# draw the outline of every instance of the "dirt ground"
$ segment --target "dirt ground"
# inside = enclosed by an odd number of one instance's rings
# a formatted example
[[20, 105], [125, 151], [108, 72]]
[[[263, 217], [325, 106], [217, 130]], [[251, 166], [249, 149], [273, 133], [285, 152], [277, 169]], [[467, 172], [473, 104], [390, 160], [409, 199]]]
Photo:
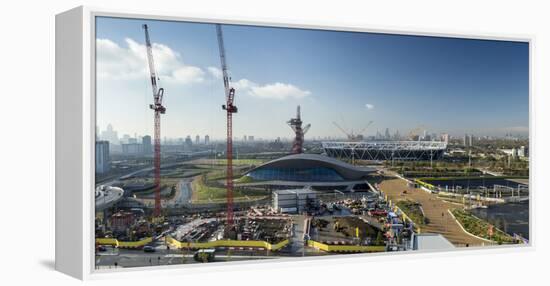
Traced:
[[[416, 189], [408, 187], [406, 181], [401, 179], [388, 177], [388, 179], [384, 180], [380, 183], [381, 190], [394, 202], [401, 200], [409, 199], [417, 202], [421, 204], [424, 211], [425, 215], [429, 220], [428, 224], [421, 227], [421, 233], [438, 233], [443, 235], [451, 242], [457, 246], [478, 246], [487, 245], [487, 242], [476, 238], [464, 232], [457, 223], [451, 216], [447, 210], [452, 209], [459, 207], [459, 206], [443, 201], [436, 196], [420, 189]], [[404, 190], [407, 190], [406, 194], [402, 194]]]
[[335, 219], [342, 228], [341, 232], [343, 233], [348, 237], [355, 237], [357, 233], [356, 232], [356, 228], [358, 228], [359, 239], [363, 240], [368, 237], [372, 239], [376, 238], [378, 231], [374, 228], [366, 223], [362, 220], [356, 217], [340, 217]]

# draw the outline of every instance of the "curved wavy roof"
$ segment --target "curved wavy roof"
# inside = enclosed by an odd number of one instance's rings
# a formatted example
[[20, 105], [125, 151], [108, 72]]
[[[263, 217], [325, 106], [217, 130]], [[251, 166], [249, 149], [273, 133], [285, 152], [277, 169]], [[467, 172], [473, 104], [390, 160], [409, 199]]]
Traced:
[[358, 167], [344, 162], [337, 159], [322, 155], [314, 154], [293, 154], [276, 159], [263, 164], [249, 171], [249, 173], [255, 170], [268, 167], [277, 168], [302, 168], [327, 167], [333, 169], [341, 175], [345, 180], [359, 180], [369, 173], [375, 171], [375, 169], [366, 167]]

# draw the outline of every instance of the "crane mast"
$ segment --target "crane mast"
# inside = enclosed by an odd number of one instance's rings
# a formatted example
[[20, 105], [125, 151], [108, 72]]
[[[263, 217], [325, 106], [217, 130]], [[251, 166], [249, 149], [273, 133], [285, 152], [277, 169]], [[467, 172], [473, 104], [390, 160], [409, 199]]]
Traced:
[[348, 139], [354, 136], [352, 136], [352, 135], [345, 130], [339, 125], [334, 121], [332, 123], [341, 131], [348, 137]]
[[161, 188], [160, 171], [160, 136], [160, 115], [165, 113], [166, 109], [162, 104], [164, 89], [162, 88], [158, 88], [157, 83], [158, 78], [156, 74], [151, 43], [149, 33], [148, 27], [145, 23], [142, 27], [143, 27], [145, 34], [147, 56], [153, 95], [153, 104], [148, 105], [154, 112], [154, 164], [153, 168], [154, 174], [155, 196], [155, 206], [153, 215], [158, 218], [161, 213], [160, 188]]
[[373, 122], [374, 121], [369, 121], [365, 127], [358, 132], [358, 135], [361, 135]]
[[225, 97], [226, 102], [221, 108], [226, 111], [227, 119], [227, 148], [226, 152], [227, 162], [226, 176], [227, 204], [227, 226], [229, 230], [233, 225], [233, 173], [232, 160], [233, 156], [232, 137], [232, 114], [237, 112], [237, 108], [234, 104], [235, 89], [230, 84], [230, 79], [226, 62], [225, 50], [224, 45], [222, 28], [220, 24], [216, 24], [216, 29], [218, 44], [221, 67], [222, 69]]
[[350, 141], [358, 141], [362, 140], [362, 134], [373, 122], [374, 121], [369, 121], [366, 126], [362, 129], [356, 134], [353, 131], [353, 130], [350, 132], [347, 131], [334, 121], [333, 120], [333, 125], [335, 126], [341, 131], [345, 134]]

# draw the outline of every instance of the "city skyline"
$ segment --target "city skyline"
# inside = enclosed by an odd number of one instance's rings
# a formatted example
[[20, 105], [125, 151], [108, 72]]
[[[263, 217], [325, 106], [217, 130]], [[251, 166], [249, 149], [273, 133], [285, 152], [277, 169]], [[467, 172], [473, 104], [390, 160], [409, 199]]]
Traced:
[[[119, 133], [110, 123], [106, 129], [102, 129], [97, 125], [97, 133], [96, 137], [100, 140], [108, 141], [112, 144], [118, 145], [122, 143], [134, 143], [141, 144], [142, 137], [151, 137], [151, 134], [140, 134], [138, 133], [130, 134], [122, 132]], [[528, 139], [528, 137], [520, 134], [511, 132], [498, 136], [494, 136], [468, 133], [453, 135], [446, 133], [440, 133], [422, 132], [419, 135], [420, 139], [427, 135], [431, 138], [437, 141], [444, 141], [447, 136], [451, 139], [456, 140], [462, 140], [467, 137], [471, 137], [477, 139]], [[199, 144], [205, 144], [205, 139], [209, 142], [225, 142], [226, 137], [212, 137], [208, 134], [183, 134], [183, 135], [172, 137], [162, 136], [161, 141], [164, 145], [167, 141], [172, 142], [182, 142], [189, 137], [195, 137], [193, 144], [196, 144], [197, 135], [200, 139]], [[257, 141], [271, 141], [279, 139], [285, 141], [292, 141], [294, 138], [292, 134], [287, 136], [265, 137], [258, 137], [252, 134], [244, 134], [241, 136], [235, 135], [233, 138], [234, 141], [248, 142]], [[388, 138], [387, 134], [382, 134], [382, 130], [378, 130], [364, 139], [372, 138], [377, 139], [386, 139], [395, 140], [397, 135], [402, 140], [407, 140], [407, 134], [402, 134], [400, 131], [385, 129], [391, 132]], [[346, 140], [344, 133], [340, 135], [334, 136], [324, 136], [308, 137], [312, 140]], [[108, 129], [110, 125], [116, 136], [116, 140], [105, 133]]]
[[[360, 33], [223, 25], [229, 68], [237, 94], [236, 101], [240, 112], [234, 116], [235, 136], [253, 135], [257, 138], [291, 138], [292, 132], [285, 122], [294, 116], [296, 105], [302, 105], [302, 120], [313, 125], [306, 138], [345, 136], [331, 122], [336, 121], [348, 130], [360, 131], [370, 120], [374, 121], [365, 134], [371, 136], [388, 128], [403, 135], [421, 125], [431, 132], [438, 133], [502, 136], [509, 133], [528, 135], [528, 43]], [[153, 112], [147, 107], [152, 101], [141, 24], [146, 23], [150, 26], [156, 63], [161, 85], [166, 91], [167, 114], [163, 116], [162, 137], [173, 138], [209, 134], [213, 140], [225, 138], [225, 113], [220, 109], [224, 99], [214, 25], [194, 23], [106, 18], [99, 18], [97, 22], [97, 123], [103, 130], [109, 122], [118, 128], [120, 134], [152, 134]]]

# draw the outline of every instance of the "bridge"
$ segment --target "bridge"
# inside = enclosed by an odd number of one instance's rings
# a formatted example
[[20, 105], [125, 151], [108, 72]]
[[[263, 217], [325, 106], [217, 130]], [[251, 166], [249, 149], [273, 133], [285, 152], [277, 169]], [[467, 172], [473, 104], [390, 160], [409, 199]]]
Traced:
[[117, 187], [107, 186], [102, 185], [96, 188], [95, 193], [95, 207], [96, 211], [102, 211], [112, 206], [123, 198], [124, 193], [123, 189]]

